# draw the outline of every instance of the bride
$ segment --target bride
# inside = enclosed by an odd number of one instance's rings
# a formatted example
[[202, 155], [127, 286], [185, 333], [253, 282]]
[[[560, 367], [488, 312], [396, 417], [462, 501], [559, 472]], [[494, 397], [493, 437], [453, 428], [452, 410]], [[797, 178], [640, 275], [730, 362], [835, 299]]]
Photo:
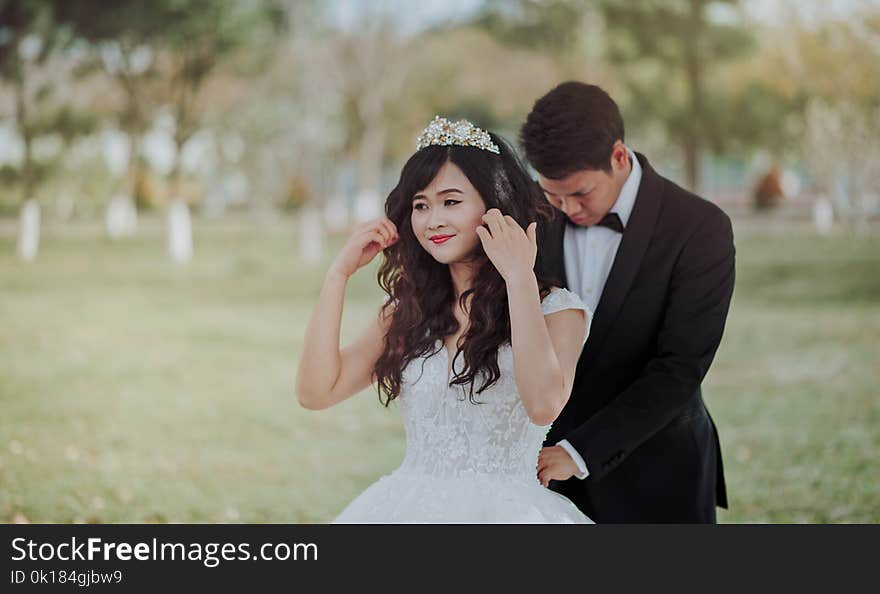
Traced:
[[[357, 227], [331, 266], [307, 327], [296, 379], [297, 399], [308, 409], [329, 408], [375, 383], [383, 404], [400, 401], [406, 433], [406, 453], [402, 465], [367, 488], [333, 521], [341, 523], [592, 523], [567, 498], [546, 488], [547, 479], [540, 475], [539, 452], [551, 424], [568, 400], [575, 368], [589, 329], [590, 314], [577, 295], [535, 276], [537, 220], [546, 218], [546, 203], [511, 149], [501, 138], [464, 121], [452, 122], [436, 117], [418, 138], [417, 151], [404, 166], [398, 184], [387, 198], [384, 217]], [[361, 337], [340, 351], [339, 340], [345, 287], [349, 278], [383, 250], [378, 282], [389, 296]]]

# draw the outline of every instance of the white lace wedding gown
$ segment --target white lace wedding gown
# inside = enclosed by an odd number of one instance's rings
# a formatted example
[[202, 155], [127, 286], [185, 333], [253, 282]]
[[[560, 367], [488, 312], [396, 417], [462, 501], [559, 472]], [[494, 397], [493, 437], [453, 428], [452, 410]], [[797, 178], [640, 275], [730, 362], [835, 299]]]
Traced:
[[[440, 340], [440, 350], [436, 354], [411, 361], [405, 370], [399, 399], [406, 433], [406, 455], [399, 467], [370, 486], [345, 508], [333, 523], [592, 523], [570, 500], [542, 486], [536, 476], [537, 457], [551, 425], [537, 426], [527, 416], [515, 384], [511, 345], [504, 345], [498, 350], [499, 380], [474, 398], [483, 404], [470, 403], [463, 386], [448, 387], [448, 352]], [[545, 315], [568, 308], [587, 309], [577, 295], [565, 289], [558, 289], [546, 296], [540, 305]], [[459, 356], [456, 371], [464, 364]]]

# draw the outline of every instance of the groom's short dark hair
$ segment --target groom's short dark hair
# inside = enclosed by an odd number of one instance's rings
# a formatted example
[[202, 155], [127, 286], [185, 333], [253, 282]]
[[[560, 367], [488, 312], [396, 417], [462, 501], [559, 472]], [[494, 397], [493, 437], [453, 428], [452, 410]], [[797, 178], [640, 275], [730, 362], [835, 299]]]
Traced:
[[624, 141], [624, 123], [618, 107], [611, 97], [598, 86], [572, 81], [561, 84], [536, 101], [521, 130], [520, 137], [528, 161], [542, 176], [553, 179], [560, 179], [578, 170], [611, 170], [610, 160], [613, 146], [617, 140]]

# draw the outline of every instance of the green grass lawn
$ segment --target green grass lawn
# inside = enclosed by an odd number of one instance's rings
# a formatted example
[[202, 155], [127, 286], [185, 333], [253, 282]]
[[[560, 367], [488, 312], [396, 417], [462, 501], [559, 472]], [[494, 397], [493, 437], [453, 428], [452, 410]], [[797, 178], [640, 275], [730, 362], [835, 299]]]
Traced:
[[[14, 258], [14, 238], [5, 234], [0, 245], [0, 522], [326, 522], [373, 480], [396, 467], [404, 452], [404, 435], [397, 407], [383, 408], [372, 389], [326, 412], [305, 411], [297, 405], [292, 387], [304, 327], [322, 281], [323, 267], [308, 270], [298, 261], [294, 223], [264, 226], [196, 221], [196, 260], [185, 268], [168, 264], [160, 227], [148, 225], [135, 240], [118, 243], [102, 238], [99, 233], [46, 229], [37, 262], [25, 265]], [[820, 239], [804, 226], [765, 227], [737, 222], [738, 280], [725, 338], [705, 384], [706, 399], [721, 434], [731, 505], [719, 518], [725, 522], [877, 522], [880, 513], [880, 239], [842, 233]], [[382, 299], [371, 267], [354, 277], [347, 296], [343, 340], [354, 337]]]

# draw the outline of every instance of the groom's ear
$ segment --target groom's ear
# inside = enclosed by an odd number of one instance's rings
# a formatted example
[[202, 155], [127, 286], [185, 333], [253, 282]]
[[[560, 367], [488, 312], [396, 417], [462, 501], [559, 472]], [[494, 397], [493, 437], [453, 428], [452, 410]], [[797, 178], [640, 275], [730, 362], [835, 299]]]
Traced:
[[619, 139], [613, 144], [611, 155], [611, 163], [612, 172], [614, 172], [626, 169], [628, 163], [629, 157], [626, 145]]

